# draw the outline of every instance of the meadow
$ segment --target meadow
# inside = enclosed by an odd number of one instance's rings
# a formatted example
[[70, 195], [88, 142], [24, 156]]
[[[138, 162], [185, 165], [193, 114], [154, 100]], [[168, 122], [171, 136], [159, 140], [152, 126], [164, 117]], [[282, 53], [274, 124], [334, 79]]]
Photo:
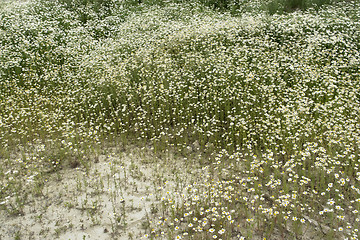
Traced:
[[[81, 0], [35, 0], [15, 2], [1, 0], [0, 6], [0, 208], [2, 221], [23, 217], [27, 205], [47, 194], [44, 190], [54, 176], [61, 182], [61, 173], [81, 168], [88, 174], [100, 159], [136, 149], [140, 163], [113, 161], [120, 168], [112, 168], [111, 175], [126, 174], [122, 166], [128, 165], [132, 178], [159, 184], [152, 193], [156, 198], [144, 222], [141, 238], [149, 239], [359, 239], [360, 217], [360, 172], [359, 168], [360, 140], [360, 3], [356, 1], [314, 1], [319, 5], [310, 5], [311, 1], [249, 0], [239, 1], [175, 1], [145, 0], [141, 1]], [[114, 218], [122, 227], [112, 226], [112, 239], [118, 239], [117, 231], [126, 231], [126, 214], [123, 208]], [[27, 230], [21, 229], [14, 233], [2, 232], [4, 239], [22, 239]], [[146, 165], [157, 169], [145, 180], [139, 172]], [[129, 230], [124, 239], [140, 239]], [[174, 187], [162, 188], [170, 178]], [[164, 170], [161, 180], [156, 173]], [[95, 217], [97, 209], [88, 212]], [[94, 221], [94, 225], [102, 225], [101, 221]], [[122, 187], [116, 184], [112, 188]]]

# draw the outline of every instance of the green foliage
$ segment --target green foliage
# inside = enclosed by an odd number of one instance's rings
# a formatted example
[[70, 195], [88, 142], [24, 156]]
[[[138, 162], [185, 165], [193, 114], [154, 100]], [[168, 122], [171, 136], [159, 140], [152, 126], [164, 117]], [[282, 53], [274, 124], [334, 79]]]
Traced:
[[321, 6], [333, 3], [335, 1], [327, 0], [272, 0], [274, 1], [270, 1], [267, 5], [267, 8], [270, 14], [276, 13], [291, 12], [295, 11], [296, 10], [305, 10], [309, 8], [312, 8], [319, 9]]
[[305, 10], [311, 8], [319, 9], [321, 7], [325, 5], [333, 4], [337, 1], [331, 0], [267, 0], [263, 1], [251, 0], [245, 0], [241, 1], [237, 0], [199, 0], [201, 4], [205, 4], [204, 5], [214, 9], [218, 9], [233, 12], [231, 13], [241, 12], [245, 12], [250, 9], [255, 10], [254, 9], [260, 9], [267, 12], [271, 14], [278, 13], [283, 13], [292, 12], [296, 10]]
[[[97, 13], [102, 14], [110, 15], [113, 7], [115, 6], [115, 1], [111, 0], [59, 0], [60, 3], [64, 4], [66, 8], [79, 14], [80, 14], [80, 20], [85, 24], [89, 17], [86, 13], [81, 11], [87, 10], [91, 10]], [[104, 13], [100, 12], [104, 11]]]

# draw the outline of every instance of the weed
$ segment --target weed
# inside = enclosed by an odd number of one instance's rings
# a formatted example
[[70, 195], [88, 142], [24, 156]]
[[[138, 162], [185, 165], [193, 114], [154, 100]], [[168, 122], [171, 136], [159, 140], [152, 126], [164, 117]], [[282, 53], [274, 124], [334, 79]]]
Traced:
[[[146, 225], [148, 237], [175, 236], [197, 239], [244, 237], [272, 237], [281, 232], [285, 238], [297, 238], [320, 229], [330, 239], [358, 237], [359, 221], [359, 107], [360, 98], [359, 71], [359, 5], [358, 1], [294, 0], [253, 1], [235, 2], [231, 0], [190, 2], [89, 0], [83, 1], [57, 0], [53, 1], [35, 0], [19, 6], [9, 3], [0, 8], [0, 99], [0, 181], [0, 206], [14, 215], [23, 214], [28, 194], [42, 196], [47, 176], [66, 168], [85, 168], [85, 174], [76, 180], [77, 191], [86, 195], [81, 207], [97, 224], [96, 212], [99, 202], [89, 202], [87, 189], [91, 186], [88, 180], [93, 161], [99, 161], [99, 155], [107, 145], [121, 145], [120, 150], [135, 142], [154, 155], [141, 163], [152, 165], [156, 173], [152, 175], [155, 200], [159, 202], [151, 206], [151, 218], [157, 219]], [[139, 181], [144, 178], [140, 165], [121, 161], [111, 163], [111, 173], [107, 177], [112, 207], [112, 233], [116, 235], [118, 226], [126, 228], [128, 215], [124, 202], [119, 206], [126, 191], [140, 192], [130, 179]], [[165, 157], [171, 153], [182, 159], [166, 169], [162, 169], [170, 159]], [[97, 192], [101, 192], [104, 184], [99, 180]], [[168, 190], [173, 178], [176, 189]], [[222, 10], [214, 11], [204, 5]]]

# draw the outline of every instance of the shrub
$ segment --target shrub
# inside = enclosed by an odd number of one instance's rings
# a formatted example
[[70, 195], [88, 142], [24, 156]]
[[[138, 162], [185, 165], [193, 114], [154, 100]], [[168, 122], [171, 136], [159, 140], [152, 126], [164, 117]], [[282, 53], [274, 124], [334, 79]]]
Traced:
[[281, 13], [292, 12], [296, 10], [305, 10], [309, 8], [313, 8], [318, 9], [324, 5], [335, 3], [337, 1], [327, 0], [265, 0], [261, 1], [253, 0], [246, 0], [242, 1], [236, 0], [198, 0], [203, 4], [209, 7], [214, 9], [225, 10], [230, 10], [231, 12], [235, 12], [239, 11], [244, 12], [248, 11], [249, 9], [256, 10], [259, 8], [271, 14], [277, 13]]

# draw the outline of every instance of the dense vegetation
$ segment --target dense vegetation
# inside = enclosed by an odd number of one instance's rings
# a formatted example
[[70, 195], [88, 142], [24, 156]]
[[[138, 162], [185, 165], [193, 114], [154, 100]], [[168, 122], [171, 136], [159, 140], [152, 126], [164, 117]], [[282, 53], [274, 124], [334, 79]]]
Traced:
[[189, 155], [194, 149], [203, 151], [204, 174], [203, 178], [189, 186], [187, 194], [178, 199], [171, 196], [163, 201], [164, 214], [169, 216], [167, 221], [157, 225], [148, 235], [153, 237], [163, 231], [171, 238], [189, 235], [196, 239], [245, 237], [250, 240], [255, 236], [270, 237], [273, 233], [288, 238], [298, 238], [304, 234], [306, 229], [318, 237], [358, 239], [360, 219], [359, 159], [360, 133], [360, 4], [355, 1], [314, 1], [315, 6], [308, 1], [207, 1], [193, 2], [82, 0], [75, 1], [61, 0], [35, 0], [16, 7], [5, 1], [0, 11], [0, 163], [0, 201], [6, 209], [6, 197], [18, 194], [22, 183], [16, 180], [18, 176], [33, 178], [66, 165], [87, 165], [85, 156], [108, 142], [144, 140], [152, 144], [156, 152], [170, 150]]

